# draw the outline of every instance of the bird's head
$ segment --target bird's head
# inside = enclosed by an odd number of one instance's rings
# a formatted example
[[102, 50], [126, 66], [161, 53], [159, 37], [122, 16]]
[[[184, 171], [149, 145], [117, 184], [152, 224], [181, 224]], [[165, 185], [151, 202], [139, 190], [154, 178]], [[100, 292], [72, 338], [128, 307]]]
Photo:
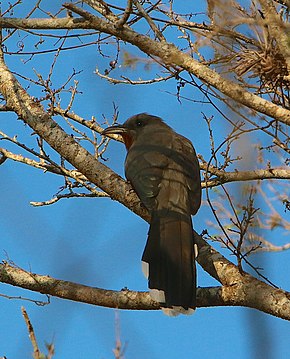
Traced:
[[120, 125], [116, 125], [109, 127], [102, 132], [102, 135], [107, 136], [107, 135], [116, 134], [121, 135], [124, 141], [125, 145], [128, 150], [136, 139], [142, 134], [146, 131], [152, 129], [154, 132], [154, 128], [158, 129], [159, 126], [163, 127], [164, 126], [168, 127], [162, 120], [162, 119], [156, 116], [150, 115], [146, 113], [142, 113], [133, 116], [128, 119], [124, 124]]

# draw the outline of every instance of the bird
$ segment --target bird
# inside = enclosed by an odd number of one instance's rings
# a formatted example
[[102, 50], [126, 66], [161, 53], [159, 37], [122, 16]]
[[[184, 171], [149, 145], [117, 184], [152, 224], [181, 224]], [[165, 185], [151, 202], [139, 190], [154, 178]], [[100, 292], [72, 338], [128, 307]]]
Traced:
[[127, 155], [125, 161], [125, 176], [137, 194], [142, 204], [148, 211], [151, 217], [147, 241], [142, 257], [142, 269], [147, 278], [151, 297], [159, 303], [165, 314], [175, 316], [181, 313], [186, 314], [192, 314], [196, 307], [196, 268], [195, 259], [197, 255], [197, 246], [194, 240], [193, 228], [191, 216], [196, 214], [201, 204], [201, 183], [199, 162], [193, 145], [187, 138], [177, 133], [159, 117], [145, 113], [141, 113], [131, 117], [121, 125], [114, 125], [107, 128], [101, 134], [107, 136], [114, 134], [121, 135], [127, 150]]

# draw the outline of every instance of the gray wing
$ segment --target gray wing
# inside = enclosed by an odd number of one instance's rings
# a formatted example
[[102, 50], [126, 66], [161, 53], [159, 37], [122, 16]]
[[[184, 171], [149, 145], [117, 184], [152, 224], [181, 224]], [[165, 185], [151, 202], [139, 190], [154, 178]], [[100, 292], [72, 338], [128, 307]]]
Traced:
[[143, 145], [144, 146], [134, 146], [127, 154], [125, 165], [125, 173], [126, 177], [130, 182], [145, 207], [150, 211], [154, 209], [156, 204], [156, 198], [160, 190], [159, 186], [163, 176], [163, 172], [168, 164], [168, 157], [162, 153], [155, 147]]
[[125, 166], [125, 173], [126, 177], [131, 183], [137, 194], [144, 205], [149, 211], [156, 208], [156, 204], [159, 206], [169, 201], [182, 204], [181, 210], [186, 210], [188, 201], [190, 202], [190, 213], [195, 214], [200, 207], [201, 199], [200, 169], [197, 157], [194, 149], [190, 141], [184, 137], [175, 133], [170, 132], [163, 143], [157, 144], [143, 144], [140, 146], [132, 146], [127, 155]]
[[200, 206], [201, 202], [201, 186], [200, 169], [199, 164], [194, 147], [189, 140], [181, 135], [177, 135], [174, 141], [173, 149], [176, 154], [176, 161], [180, 166], [184, 174], [185, 178], [186, 185], [189, 190], [189, 197], [191, 209], [191, 213], [194, 215], [198, 210]]

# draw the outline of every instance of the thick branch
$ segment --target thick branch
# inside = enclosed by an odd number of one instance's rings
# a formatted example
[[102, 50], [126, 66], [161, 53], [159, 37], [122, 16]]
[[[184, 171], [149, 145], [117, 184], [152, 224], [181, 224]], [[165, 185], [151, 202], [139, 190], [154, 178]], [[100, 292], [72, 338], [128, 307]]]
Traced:
[[236, 265], [229, 261], [209, 245], [199, 236], [195, 235], [199, 250], [199, 255], [197, 259], [199, 263], [208, 273], [219, 281], [223, 285], [221, 293], [222, 298], [226, 301], [227, 305], [243, 306], [257, 309], [266, 313], [285, 319], [290, 320], [290, 293], [279, 289], [276, 289], [246, 273], [241, 273]]
[[136, 32], [126, 25], [118, 29], [112, 24], [81, 9], [67, 2], [64, 6], [90, 21], [93, 28], [100, 31], [117, 37], [134, 45], [146, 54], [159, 57], [166, 65], [173, 66], [178, 66], [187, 71], [193, 74], [201, 80], [217, 89], [224, 94], [236, 101], [252, 109], [278, 120], [283, 123], [290, 124], [290, 111], [282, 108], [256, 95], [247, 91], [242, 87], [224, 78], [215, 71], [202, 64], [177, 48], [174, 44], [164, 42], [155, 41], [147, 36]]
[[[226, 259], [207, 244], [198, 235], [197, 239], [199, 247], [199, 261], [207, 271], [223, 284], [223, 287], [203, 288], [198, 288], [197, 293], [197, 307], [222, 306], [242, 306], [254, 308], [275, 316], [288, 320], [290, 320], [290, 294], [279, 289], [275, 289], [268, 285], [254, 278], [248, 274], [241, 274], [235, 265]], [[115, 291], [86, 286], [71, 282], [55, 279], [49, 276], [44, 276], [31, 273], [15, 267], [5, 262], [0, 267], [0, 281], [11, 285], [54, 296], [75, 301], [106, 307], [115, 308], [137, 310], [153, 310], [160, 309], [159, 305], [151, 299], [149, 293], [145, 292], [136, 292], [128, 290]]]
[[286, 124], [290, 124], [290, 112], [262, 98], [247, 91], [240, 86], [224, 78], [215, 71], [200, 63], [178, 49], [172, 44], [164, 42], [155, 41], [144, 35], [137, 33], [128, 26], [126, 24], [120, 28], [115, 26], [112, 22], [110, 23], [87, 12], [68, 3], [64, 6], [79, 14], [85, 18], [73, 18], [69, 17], [60, 19], [34, 19], [0, 18], [0, 28], [47, 29], [95, 29], [117, 37], [134, 45], [147, 54], [159, 57], [165, 64], [170, 65], [178, 66], [193, 74], [206, 83], [214, 87], [232, 99], [268, 116], [272, 117]]
[[66, 29], [92, 29], [92, 26], [90, 22], [82, 18], [74, 18], [70, 17], [60, 18], [51, 18], [47, 19], [37, 18], [30, 19], [16, 18], [10, 18], [0, 17], [0, 28], [4, 28], [21, 29], [46, 30], [53, 29], [57, 30]]
[[82, 147], [55, 122], [44, 110], [41, 104], [33, 100], [22, 87], [6, 66], [2, 58], [0, 56], [0, 91], [3, 95], [8, 106], [27, 124], [56, 151], [83, 174], [85, 174], [86, 178], [104, 191], [109, 194], [111, 198], [119, 201], [134, 211], [139, 208], [138, 214], [144, 217], [148, 216], [147, 212], [140, 207], [140, 202], [135, 193], [131, 190], [131, 186], [106, 166], [98, 161], [95, 157]]
[[[138, 292], [127, 290], [115, 291], [102, 289], [95, 287], [91, 287], [67, 281], [60, 280], [47, 276], [34, 274], [6, 263], [0, 264], [0, 282], [6, 283], [14, 286], [21, 287], [33, 291], [66, 299], [105, 307], [136, 310], [155, 310], [160, 309], [159, 304], [153, 301], [148, 292]], [[227, 304], [222, 298], [221, 287], [215, 287], [211, 288], [198, 288], [198, 306], [220, 306]]]
[[13, 266], [7, 263], [0, 264], [0, 281], [15, 286], [20, 287], [37, 292], [75, 301], [107, 307], [126, 309], [137, 309], [141, 310], [150, 309], [159, 309], [159, 305], [152, 300], [148, 292], [140, 292], [140, 293], [127, 290], [116, 291], [110, 290], [106, 290], [95, 287], [91, 287], [67, 281], [60, 280], [47, 276], [34, 274]]
[[275, 179], [290, 179], [290, 170], [279, 168], [259, 169], [255, 170], [243, 171], [238, 171], [230, 172], [222, 171], [212, 166], [208, 168], [206, 163], [201, 164], [201, 168], [206, 171], [217, 176], [217, 178], [211, 179], [203, 183], [203, 187], [212, 187], [217, 186], [221, 184], [233, 182], [244, 181], [258, 180]]
[[[27, 19], [19, 18], [12, 18], [2, 17], [0, 20], [0, 28], [30, 30], [28, 29], [39, 30], [55, 30], [92, 29], [91, 22], [81, 18], [66, 17], [64, 18], [31, 18]], [[257, 42], [253, 39], [233, 30], [220, 27], [217, 25], [211, 25], [203, 23], [198, 23], [179, 19], [175, 21], [174, 20], [154, 19], [152, 16], [152, 20], [156, 20], [173, 26], [186, 28], [192, 30], [199, 29], [211, 33], [219, 34], [233, 38], [236, 38], [250, 44], [257, 45]], [[122, 27], [130, 14], [130, 9], [127, 8], [122, 18], [116, 23], [116, 27]], [[290, 24], [285, 24], [286, 28]], [[132, 0], [127, 1], [132, 3]]]

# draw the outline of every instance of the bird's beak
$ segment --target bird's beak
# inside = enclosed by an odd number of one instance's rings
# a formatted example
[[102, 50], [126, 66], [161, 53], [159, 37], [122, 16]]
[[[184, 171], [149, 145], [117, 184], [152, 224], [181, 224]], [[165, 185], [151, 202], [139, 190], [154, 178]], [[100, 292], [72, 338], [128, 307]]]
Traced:
[[115, 125], [107, 128], [103, 131], [102, 131], [101, 135], [105, 136], [110, 135], [121, 135], [127, 132], [127, 129], [121, 125]]

